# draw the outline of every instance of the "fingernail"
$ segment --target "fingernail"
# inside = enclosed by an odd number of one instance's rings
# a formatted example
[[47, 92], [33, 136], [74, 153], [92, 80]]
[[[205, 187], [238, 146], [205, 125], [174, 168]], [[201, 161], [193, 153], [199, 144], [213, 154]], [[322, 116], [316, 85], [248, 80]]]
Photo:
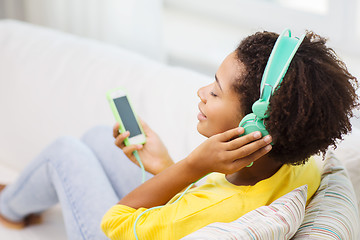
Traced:
[[272, 146], [271, 145], [267, 145], [265, 148], [266, 151], [270, 151], [272, 148]]
[[267, 143], [271, 143], [272, 139], [273, 138], [269, 135], [268, 135], [264, 137], [264, 141]]
[[255, 132], [253, 135], [253, 137], [258, 138], [262, 137], [261, 136], [261, 133], [259, 132]]
[[243, 133], [244, 128], [243, 127], [239, 127], [238, 130], [238, 131], [239, 134]]
[[144, 146], [140, 144], [141, 145], [137, 145], [137, 149], [140, 149]]

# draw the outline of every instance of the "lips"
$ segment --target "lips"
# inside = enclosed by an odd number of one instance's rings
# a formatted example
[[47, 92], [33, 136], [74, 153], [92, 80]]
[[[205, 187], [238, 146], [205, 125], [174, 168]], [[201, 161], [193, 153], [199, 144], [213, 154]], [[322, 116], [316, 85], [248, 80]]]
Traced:
[[199, 121], [206, 120], [207, 118], [203, 112], [201, 110], [199, 106], [199, 111], [200, 111], [198, 115], [197, 116], [197, 117]]

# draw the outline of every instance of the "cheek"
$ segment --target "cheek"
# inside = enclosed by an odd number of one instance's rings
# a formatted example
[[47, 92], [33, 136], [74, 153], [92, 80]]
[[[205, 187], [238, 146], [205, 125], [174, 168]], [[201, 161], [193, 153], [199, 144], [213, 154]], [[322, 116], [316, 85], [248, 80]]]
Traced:
[[221, 117], [219, 120], [219, 125], [221, 125], [222, 129], [222, 131], [226, 131], [232, 129], [236, 127], [238, 127], [239, 123], [240, 123], [241, 119], [239, 118], [237, 113], [230, 113], [232, 112], [225, 114], [221, 115]]
[[227, 107], [219, 107], [219, 109], [215, 112], [214, 113], [213, 118], [209, 120], [215, 128], [217, 133], [223, 132], [234, 128], [238, 126], [241, 120], [241, 119], [238, 112], [239, 111], [233, 110], [235, 108], [229, 108], [228, 104]]

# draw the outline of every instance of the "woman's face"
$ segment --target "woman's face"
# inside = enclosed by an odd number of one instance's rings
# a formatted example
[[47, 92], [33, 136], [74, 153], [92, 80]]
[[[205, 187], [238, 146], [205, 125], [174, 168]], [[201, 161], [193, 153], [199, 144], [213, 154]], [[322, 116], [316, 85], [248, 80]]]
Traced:
[[199, 122], [197, 126], [198, 132], [206, 137], [210, 137], [216, 134], [229, 130], [238, 126], [243, 116], [241, 113], [239, 96], [232, 87], [235, 80], [240, 78], [243, 73], [244, 73], [245, 69], [244, 65], [239, 62], [236, 58], [236, 53], [234, 52], [227, 56], [218, 69], [215, 76], [215, 81], [209, 85], [203, 87], [198, 90], [198, 95], [201, 101], [199, 104], [200, 113], [198, 115]]

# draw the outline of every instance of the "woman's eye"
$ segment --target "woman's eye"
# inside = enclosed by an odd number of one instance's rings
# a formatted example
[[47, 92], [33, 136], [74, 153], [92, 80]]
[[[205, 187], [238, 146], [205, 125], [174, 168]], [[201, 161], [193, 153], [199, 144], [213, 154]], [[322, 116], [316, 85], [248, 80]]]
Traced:
[[211, 90], [210, 95], [216, 97], [218, 96], [213, 92]]

